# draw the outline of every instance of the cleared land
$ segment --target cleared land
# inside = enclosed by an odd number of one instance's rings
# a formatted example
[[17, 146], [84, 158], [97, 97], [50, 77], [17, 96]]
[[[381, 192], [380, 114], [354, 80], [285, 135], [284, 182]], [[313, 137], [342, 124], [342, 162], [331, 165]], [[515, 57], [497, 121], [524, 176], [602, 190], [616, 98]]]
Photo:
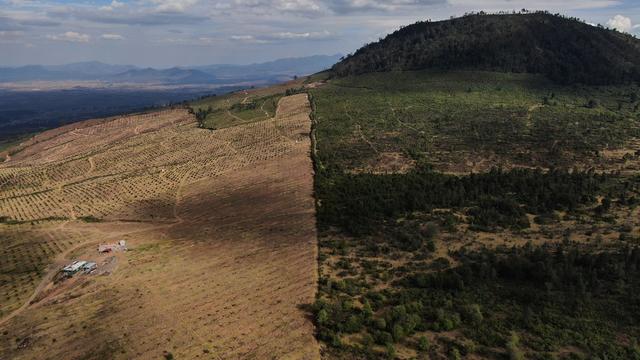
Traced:
[[[176, 109], [147, 114], [84, 122], [40, 134], [0, 166], [0, 216], [4, 216], [0, 231], [2, 242], [0, 270], [0, 358], [22, 359], [189, 358], [296, 358], [311, 359], [320, 357], [313, 326], [303, 308], [314, 301], [317, 284], [317, 255], [312, 165], [309, 156], [310, 109], [306, 94], [280, 98], [274, 118], [214, 131], [199, 129], [195, 120], [186, 110]], [[100, 275], [81, 275], [54, 285], [50, 280], [61, 264], [79, 258], [97, 261]], [[131, 251], [109, 255], [97, 255], [96, 244], [125, 239]]]

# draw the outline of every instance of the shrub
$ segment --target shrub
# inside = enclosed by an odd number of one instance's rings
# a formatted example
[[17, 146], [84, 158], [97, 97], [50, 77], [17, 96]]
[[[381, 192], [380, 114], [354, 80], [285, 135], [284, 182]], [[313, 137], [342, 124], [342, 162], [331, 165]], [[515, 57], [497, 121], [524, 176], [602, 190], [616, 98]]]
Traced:
[[511, 332], [510, 338], [506, 345], [510, 360], [525, 360], [525, 358], [524, 353], [520, 350], [519, 345], [519, 338], [516, 332]]
[[418, 349], [422, 351], [426, 351], [428, 350], [430, 346], [429, 341], [426, 336], [421, 336], [418, 340]]

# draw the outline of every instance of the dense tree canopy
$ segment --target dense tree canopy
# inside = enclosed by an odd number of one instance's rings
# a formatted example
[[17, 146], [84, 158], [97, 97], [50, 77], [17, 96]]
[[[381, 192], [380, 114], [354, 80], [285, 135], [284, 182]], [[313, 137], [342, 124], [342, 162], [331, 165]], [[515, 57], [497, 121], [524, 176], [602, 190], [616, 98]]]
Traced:
[[536, 13], [497, 15], [474, 14], [446, 21], [432, 22], [419, 22], [396, 31], [380, 41], [367, 45], [334, 66], [332, 71], [339, 76], [354, 75], [371, 72], [402, 70], [439, 69], [461, 69], [543, 74], [560, 83], [616, 84], [640, 81], [640, 41], [632, 36], [581, 22], [577, 20], [540, 12]]

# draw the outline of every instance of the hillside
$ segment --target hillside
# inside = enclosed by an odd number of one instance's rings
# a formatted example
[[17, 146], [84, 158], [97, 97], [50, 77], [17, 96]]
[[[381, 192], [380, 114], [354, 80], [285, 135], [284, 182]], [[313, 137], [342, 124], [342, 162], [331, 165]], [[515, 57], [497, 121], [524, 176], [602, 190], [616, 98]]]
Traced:
[[325, 359], [580, 359], [584, 358], [633, 359], [640, 351], [632, 340], [640, 335], [636, 293], [640, 290], [640, 102], [640, 89], [634, 86], [566, 86], [554, 84], [540, 75], [460, 71], [409, 71], [377, 73], [331, 79], [311, 90], [314, 126], [320, 260], [319, 298], [314, 307], [319, 337], [326, 349]]
[[[216, 359], [267, 358], [316, 359], [320, 356], [313, 325], [303, 308], [314, 301], [317, 285], [317, 251], [312, 169], [309, 153], [310, 109], [306, 94], [280, 97], [275, 115], [249, 124], [213, 131], [198, 128], [196, 119], [184, 109], [166, 109], [161, 111], [80, 122], [44, 132], [16, 147], [11, 158], [0, 165], [0, 304], [0, 359]], [[90, 260], [97, 264], [95, 271], [64, 278], [58, 272], [73, 260]], [[98, 244], [113, 243], [125, 239], [128, 250], [101, 254], [96, 251]]]
[[450, 20], [434, 22], [419, 22], [405, 27], [374, 43], [365, 46], [333, 67], [333, 71], [340, 76], [386, 71], [438, 69], [443, 70], [478, 70], [542, 74], [559, 83], [614, 84], [640, 82], [640, 40], [629, 35], [586, 24], [577, 20], [544, 13], [528, 13], [504, 15], [470, 15]]
[[475, 15], [448, 21], [410, 25], [375, 44], [367, 45], [332, 68], [309, 79], [314, 121], [315, 188], [320, 252], [319, 296], [314, 306], [318, 338], [323, 344], [325, 359], [636, 359], [640, 354], [636, 340], [640, 334], [637, 294], [640, 286], [640, 87], [626, 83], [627, 78], [638, 80], [638, 40], [622, 34], [547, 14]]

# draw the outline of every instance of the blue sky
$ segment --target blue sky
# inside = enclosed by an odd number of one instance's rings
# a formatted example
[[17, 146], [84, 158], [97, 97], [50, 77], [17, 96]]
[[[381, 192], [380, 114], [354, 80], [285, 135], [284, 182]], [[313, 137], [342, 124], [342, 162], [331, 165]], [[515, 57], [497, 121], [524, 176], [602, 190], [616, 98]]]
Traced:
[[601, 24], [640, 36], [640, 0], [352, 0], [102, 0], [90, 1], [68, 0], [0, 0], [0, 65], [53, 64], [97, 60], [109, 63], [161, 67], [229, 63], [239, 64], [265, 61], [278, 58], [323, 54], [350, 53], [365, 43], [373, 41], [403, 25], [426, 19], [439, 20], [473, 11], [518, 10], [524, 8], [532, 10], [547, 10], [581, 18], [590, 23]]

